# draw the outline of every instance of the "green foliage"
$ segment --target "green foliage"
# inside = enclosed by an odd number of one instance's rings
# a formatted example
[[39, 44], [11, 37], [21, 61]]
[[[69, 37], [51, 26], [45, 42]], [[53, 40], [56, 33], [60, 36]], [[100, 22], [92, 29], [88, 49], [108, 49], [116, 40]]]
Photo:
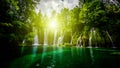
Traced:
[[106, 29], [108, 30], [112, 37], [114, 42], [118, 44], [116, 45], [120, 44], [118, 40], [120, 39], [120, 35], [119, 31], [120, 27], [119, 28], [120, 24], [120, 8], [114, 5], [106, 4], [105, 8], [106, 6], [105, 12], [106, 10], [106, 15], [108, 18]]
[[65, 47], [69, 47], [73, 46], [69, 43], [64, 43], [63, 47], [64, 46]]
[[[120, 8], [112, 4], [104, 4], [98, 0], [90, 1], [92, 0], [82, 0], [82, 3], [81, 8], [79, 5], [79, 7], [77, 6], [70, 10], [66, 8], [63, 8], [60, 13], [57, 14], [55, 10], [54, 12], [53, 10], [51, 18], [45, 15], [42, 15], [41, 11], [38, 12], [40, 13], [36, 13], [34, 9], [35, 9], [35, 7], [39, 1], [40, 0], [33, 1], [35, 0], [0, 0], [0, 38], [0, 42], [4, 44], [4, 43], [14, 45], [19, 45], [25, 40], [28, 45], [32, 44], [34, 35], [38, 34], [39, 35], [43, 35], [44, 36], [44, 29], [48, 27], [48, 22], [49, 22], [55, 18], [57, 17], [57, 20], [59, 25], [58, 29], [62, 33], [58, 35], [64, 34], [64, 40], [65, 46], [69, 46], [71, 44], [69, 44], [72, 38], [72, 44], [75, 45], [76, 45], [78, 39], [81, 35], [83, 37], [81, 37], [84, 42], [82, 42], [84, 46], [89, 45], [84, 43], [88, 43], [90, 36], [93, 37], [92, 41], [94, 42], [98, 42], [98, 43], [103, 45], [103, 44], [107, 45], [106, 44], [110, 43], [111, 40], [109, 38], [106, 34], [106, 31], [109, 31], [108, 32], [115, 43], [120, 44], [118, 40], [120, 40], [120, 35], [119, 31], [120, 27]], [[90, 33], [93, 32], [95, 31], [96, 31], [96, 33], [95, 38], [93, 34], [91, 36]], [[51, 34], [49, 38], [53, 37], [54, 34], [53, 33], [55, 32], [51, 32]], [[44, 38], [42, 36], [38, 36], [40, 37]], [[50, 41], [51, 43], [51, 38]], [[43, 39], [41, 40], [43, 41]], [[92, 30], [93, 28], [93, 31]]]
[[79, 18], [80, 8], [78, 7], [76, 7], [71, 10], [70, 9], [70, 14], [69, 17], [70, 15], [69, 23], [69, 28], [70, 26], [69, 30], [70, 28], [73, 33], [77, 31], [79, 32], [80, 30], [81, 32], [82, 26], [81, 22], [79, 22]]
[[27, 34], [24, 39], [25, 41], [24, 45], [25, 44], [28, 45], [28, 46], [32, 44], [33, 44], [34, 39], [33, 41], [34, 37], [34, 36], [33, 32], [31, 32]]
[[[105, 24], [105, 23], [107, 20], [106, 14], [102, 3], [97, 0], [87, 3], [85, 3], [81, 9], [81, 11], [79, 15], [80, 17], [80, 22], [85, 23], [90, 26], [93, 27], [101, 28], [106, 26], [104, 26]], [[88, 7], [88, 5], [89, 5], [89, 6]]]
[[60, 23], [60, 27], [62, 30], [66, 29], [67, 26], [68, 28], [69, 21], [68, 23], [69, 19], [69, 10], [67, 8], [63, 8], [65, 9], [62, 9], [60, 14], [58, 14], [57, 18], [59, 25]]
[[[4, 45], [3, 46], [7, 45], [7, 46], [11, 45], [12, 46], [16, 46], [21, 44], [26, 37], [27, 34], [28, 36], [30, 32], [31, 34], [32, 30], [32, 18], [33, 18], [31, 13], [32, 11], [35, 12], [34, 9], [34, 8], [37, 3], [36, 3], [32, 0], [0, 0], [0, 6], [1, 4], [0, 9], [0, 43]], [[32, 36], [29, 36], [29, 37], [30, 38]], [[38, 0], [37, 0], [38, 2], [40, 1]]]

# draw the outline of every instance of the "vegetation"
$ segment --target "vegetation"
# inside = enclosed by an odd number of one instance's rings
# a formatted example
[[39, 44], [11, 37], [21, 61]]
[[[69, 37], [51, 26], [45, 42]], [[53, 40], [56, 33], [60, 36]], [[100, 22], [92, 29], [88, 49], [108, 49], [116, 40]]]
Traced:
[[34, 37], [37, 33], [39, 39], [39, 43], [43, 44], [44, 42], [44, 35], [45, 29], [51, 29], [47, 27], [50, 21], [55, 20], [57, 21], [57, 28], [53, 28], [56, 30], [50, 30], [52, 32], [47, 32], [50, 34], [46, 37], [48, 37], [48, 43], [51, 44], [52, 44], [54, 35], [54, 31], [57, 30], [59, 32], [56, 38], [59, 38], [59, 36], [64, 36], [63, 41], [64, 44], [66, 45], [70, 44], [71, 45], [83, 46], [84, 47], [91, 46], [96, 47], [94, 46], [105, 47], [110, 47], [114, 45], [117, 47], [120, 47], [120, 41], [119, 43], [120, 37], [120, 32], [119, 34], [120, 24], [120, 8], [117, 6], [113, 4], [104, 4], [98, 0], [90, 1], [92, 0], [84, 0], [82, 5], [81, 6], [77, 6], [70, 10], [66, 8], [63, 8], [60, 13], [57, 13], [54, 11], [53, 10], [52, 17], [47, 17], [47, 15], [43, 15], [40, 10], [39, 13], [36, 13], [35, 11], [35, 7], [39, 1], [40, 0], [0, 0], [0, 43], [4, 45], [2, 46], [16, 46], [21, 45], [24, 40], [27, 45], [32, 45]]
[[30, 42], [31, 38], [32, 34], [31, 35], [33, 24], [32, 26], [33, 20], [32, 22], [33, 18], [33, 14], [34, 15], [36, 14], [34, 10], [35, 8], [36, 3], [37, 5], [37, 1], [39, 2], [39, 0], [36, 0], [38, 1], [28, 0], [0, 0], [0, 6], [1, 4], [0, 9], [0, 42], [4, 47], [4, 45], [11, 46], [16, 46], [21, 44], [24, 39], [28, 39], [27, 40], [30, 44], [29, 40]]

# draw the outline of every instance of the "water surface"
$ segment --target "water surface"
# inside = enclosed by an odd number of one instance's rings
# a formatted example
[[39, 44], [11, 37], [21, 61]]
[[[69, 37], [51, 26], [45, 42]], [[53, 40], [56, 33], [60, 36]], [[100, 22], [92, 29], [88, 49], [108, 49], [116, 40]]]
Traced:
[[104, 67], [109, 68], [107, 67], [112, 68], [119, 68], [120, 66], [119, 67], [120, 59], [120, 51], [119, 49], [107, 48], [89, 48], [73, 47], [60, 47], [44, 46], [46, 47], [39, 46], [36, 46], [32, 47], [24, 47], [24, 48], [21, 52], [21, 57], [19, 57], [10, 62], [9, 67], [12, 68], [68, 68], [66, 67], [73, 68], [106, 68]]

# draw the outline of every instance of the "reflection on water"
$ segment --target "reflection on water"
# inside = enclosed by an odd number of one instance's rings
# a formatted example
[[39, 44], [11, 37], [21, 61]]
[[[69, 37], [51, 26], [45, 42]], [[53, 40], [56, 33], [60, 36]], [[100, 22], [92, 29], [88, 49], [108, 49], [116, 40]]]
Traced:
[[91, 60], [92, 67], [94, 64], [95, 59], [94, 61], [93, 49], [92, 48], [88, 49], [90, 50], [90, 55], [92, 62]]
[[113, 53], [120, 53], [120, 50], [111, 49], [95, 48], [89, 48], [73, 47], [61, 47], [45, 46], [43, 47], [39, 46], [37, 47], [32, 47], [32, 53], [30, 53], [30, 47], [25, 47], [26, 50], [23, 53], [27, 51], [28, 49], [28, 53], [25, 54], [21, 57], [11, 62], [10, 67], [11, 68], [17, 68], [15, 67], [20, 68], [67, 68], [65, 67], [74, 68], [98, 68], [109, 67], [109, 66], [113, 68], [117, 68], [115, 67], [119, 66], [120, 60], [120, 55], [117, 54], [117, 55]]

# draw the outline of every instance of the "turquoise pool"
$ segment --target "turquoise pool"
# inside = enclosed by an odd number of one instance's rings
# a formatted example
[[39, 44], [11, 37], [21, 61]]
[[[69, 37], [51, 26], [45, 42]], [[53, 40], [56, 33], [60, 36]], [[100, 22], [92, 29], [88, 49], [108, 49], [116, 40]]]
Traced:
[[44, 46], [46, 47], [39, 46], [36, 46], [32, 47], [18, 47], [21, 48], [20, 57], [17, 58], [11, 61], [9, 65], [10, 68], [68, 68], [66, 67], [71, 68], [119, 68], [120, 66], [119, 67], [120, 61], [120, 51], [119, 49], [111, 48], [89, 48], [73, 47], [60, 47]]

